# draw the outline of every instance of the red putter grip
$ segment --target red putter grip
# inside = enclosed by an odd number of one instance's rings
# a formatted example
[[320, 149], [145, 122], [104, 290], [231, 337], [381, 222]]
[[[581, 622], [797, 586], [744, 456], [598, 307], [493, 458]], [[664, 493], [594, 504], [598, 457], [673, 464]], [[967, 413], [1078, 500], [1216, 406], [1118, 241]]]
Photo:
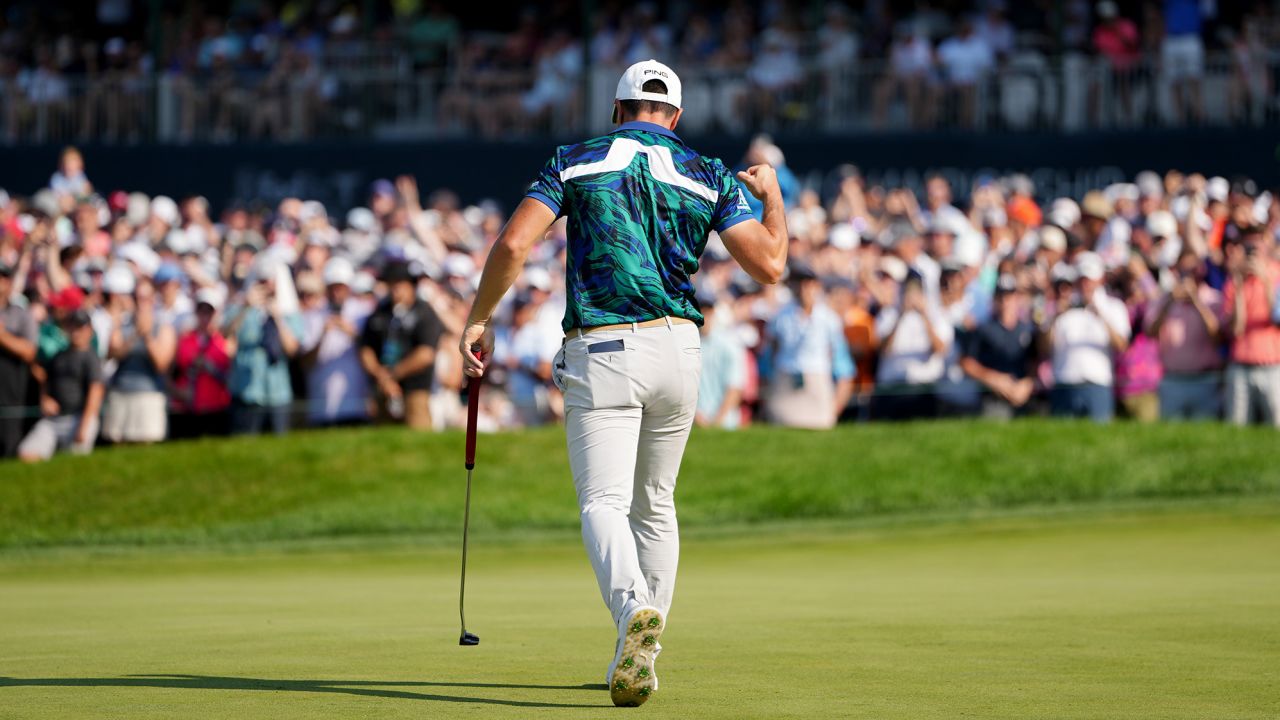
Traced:
[[[465, 467], [469, 470], [474, 468], [475, 458], [479, 393], [482, 380], [482, 376], [470, 378], [468, 384], [468, 410], [466, 432], [465, 457]], [[483, 360], [484, 356], [482, 351], [473, 348], [473, 352], [479, 360]]]

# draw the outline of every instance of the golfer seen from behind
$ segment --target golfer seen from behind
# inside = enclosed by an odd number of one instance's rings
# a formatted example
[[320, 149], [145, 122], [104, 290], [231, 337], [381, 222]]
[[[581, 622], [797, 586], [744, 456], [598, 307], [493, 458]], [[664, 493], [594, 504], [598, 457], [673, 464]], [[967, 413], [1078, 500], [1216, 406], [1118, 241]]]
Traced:
[[673, 496], [681, 460], [695, 413], [701, 367], [699, 326], [703, 321], [692, 280], [710, 232], [716, 230], [733, 257], [758, 283], [777, 283], [786, 266], [787, 236], [784, 207], [774, 171], [768, 164], [752, 167], [736, 176], [764, 204], [763, 222], [755, 220], [735, 178], [718, 159], [704, 157], [685, 145], [674, 131], [682, 115], [680, 78], [664, 64], [651, 60], [628, 67], [618, 85], [612, 114], [618, 128], [606, 135], [557, 149], [505, 226], [488, 258], [460, 346], [467, 375], [478, 378], [485, 366], [472, 350], [478, 346], [489, 359], [494, 346], [489, 318], [524, 266], [528, 254], [559, 216], [567, 217], [567, 308], [563, 323], [566, 339], [554, 362], [553, 379], [563, 392], [569, 459], [581, 512], [582, 536], [602, 594], [618, 629], [618, 643], [606, 677], [615, 705], [640, 705], [659, 687], [654, 666], [674, 589], [680, 544]]

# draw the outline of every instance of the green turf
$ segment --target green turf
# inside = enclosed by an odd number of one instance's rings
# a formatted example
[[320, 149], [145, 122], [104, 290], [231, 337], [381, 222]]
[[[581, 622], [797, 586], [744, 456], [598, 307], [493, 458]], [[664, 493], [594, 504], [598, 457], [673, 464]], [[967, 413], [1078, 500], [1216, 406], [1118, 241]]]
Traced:
[[[678, 496], [682, 526], [694, 532], [761, 523], [859, 520], [929, 514], [980, 515], [1014, 508], [1112, 505], [1200, 498], [1280, 495], [1280, 463], [1274, 462], [1277, 436], [1271, 429], [1239, 429], [1218, 424], [1105, 426], [1036, 420], [1006, 424], [960, 422], [844, 427], [828, 434], [757, 428], [739, 433], [695, 431], [687, 453]], [[455, 537], [460, 526], [462, 437], [458, 434], [428, 435], [386, 428], [297, 433], [284, 438], [246, 438], [109, 449], [84, 458], [60, 457], [42, 467], [0, 463], [0, 549], [119, 543], [206, 545], [216, 543], [398, 535]], [[549, 428], [539, 432], [481, 437], [473, 525], [481, 537], [543, 532], [568, 536], [578, 519], [560, 429]]]
[[1280, 717], [1280, 503], [1265, 497], [1210, 511], [1025, 520], [1009, 519], [924, 528], [686, 541], [678, 596], [659, 665], [662, 687], [642, 710], [612, 710], [602, 684], [613, 638], [580, 546], [559, 542], [476, 549], [469, 583], [469, 621], [483, 641], [479, 648], [456, 647], [456, 554], [439, 548], [286, 552], [141, 551], [103, 558], [86, 551], [0, 555], [0, 718], [515, 718], [597, 718], [612, 713], [661, 718], [1009, 718], [1241, 719]]

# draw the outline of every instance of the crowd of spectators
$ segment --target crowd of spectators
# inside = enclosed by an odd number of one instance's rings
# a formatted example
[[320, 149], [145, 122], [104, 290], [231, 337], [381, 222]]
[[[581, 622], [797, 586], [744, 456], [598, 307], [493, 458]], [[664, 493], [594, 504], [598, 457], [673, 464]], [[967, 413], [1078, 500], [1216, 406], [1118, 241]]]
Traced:
[[[740, 164], [768, 161], [777, 168], [787, 204], [792, 258], [784, 284], [758, 286], [735, 265], [716, 236], [710, 238], [697, 279], [699, 302], [706, 316], [698, 424], [732, 429], [755, 422], [822, 429], [846, 421], [1047, 414], [1109, 421], [1116, 413], [1140, 421], [1183, 418], [1280, 425], [1280, 209], [1273, 194], [1248, 180], [1154, 171], [1074, 198], [1040, 198], [1026, 176], [980, 178], [970, 188], [954, 188], [941, 176], [930, 177], [920, 199], [910, 189], [870, 185], [849, 165], [831, 187], [801, 187], [777, 146], [762, 136], [752, 143]], [[175, 199], [94, 187], [79, 151], [68, 148], [47, 187], [25, 199], [0, 193], [0, 452], [36, 461], [60, 449], [87, 452], [99, 438], [115, 443], [145, 443], [211, 433], [285, 432], [291, 427], [391, 421], [434, 430], [461, 424], [463, 380], [456, 345], [485, 258], [505, 219], [493, 202], [463, 207], [447, 189], [422, 197], [413, 177], [376, 181], [366, 203], [336, 219], [318, 202], [290, 197], [268, 211], [228, 206], [215, 216], [202, 197]], [[563, 336], [565, 228], [555, 224], [498, 313], [499, 337], [481, 410], [486, 429], [553, 423], [563, 412], [550, 367]]]
[[[1273, 2], [1212, 3], [1199, 0], [1044, 0], [1017, 3], [995, 0], [842, 3], [772, 2], [602, 4], [592, 10], [589, 36], [576, 3], [528, 6], [513, 19], [488, 17], [442, 3], [190, 3], [152, 18], [129, 0], [98, 0], [95, 15], [73, 13], [59, 4], [12, 2], [0, 16], [0, 137], [10, 143], [25, 139], [228, 141], [234, 138], [284, 140], [373, 132], [380, 117], [391, 123], [430, 114], [418, 133], [477, 132], [490, 136], [576, 127], [580, 124], [584, 68], [602, 68], [608, 77], [635, 61], [657, 56], [682, 71], [688, 97], [699, 97], [725, 128], [785, 126], [840, 128], [971, 126], [996, 115], [995, 102], [978, 103], [987, 94], [1033, 92], [1066, 55], [1089, 58], [1091, 122], [1180, 124], [1205, 122], [1211, 109], [1229, 105], [1230, 114], [1213, 113], [1216, 122], [1255, 122], [1275, 115], [1274, 77], [1280, 33]], [[1033, 81], [984, 94], [990, 79], [1001, 69]], [[1210, 74], [1226, 85], [1229, 103], [1203, 95], [1202, 82]], [[1168, 111], [1157, 97], [1168, 91]], [[1206, 52], [1220, 59], [1210, 68]]]

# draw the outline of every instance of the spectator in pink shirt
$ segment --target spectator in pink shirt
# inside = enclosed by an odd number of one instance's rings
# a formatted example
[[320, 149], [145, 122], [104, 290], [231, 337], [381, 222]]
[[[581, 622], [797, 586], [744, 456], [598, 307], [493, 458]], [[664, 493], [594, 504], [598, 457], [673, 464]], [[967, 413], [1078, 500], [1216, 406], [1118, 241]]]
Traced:
[[1144, 334], [1157, 340], [1164, 376], [1159, 388], [1161, 419], [1217, 419], [1221, 409], [1220, 379], [1223, 361], [1220, 316], [1222, 312], [1222, 295], [1205, 282], [1206, 270], [1204, 263], [1191, 249], [1185, 249], [1175, 267], [1175, 286], [1148, 309]]
[[1280, 428], [1280, 327], [1273, 322], [1273, 305], [1280, 273], [1280, 264], [1272, 259], [1273, 246], [1262, 227], [1244, 229], [1239, 240], [1226, 245], [1226, 263], [1230, 276], [1224, 288], [1225, 324], [1231, 339], [1229, 363], [1226, 379], [1226, 416], [1233, 424], [1246, 425], [1256, 416], [1263, 423]]
[[1112, 284], [1114, 296], [1123, 298], [1128, 315], [1132, 340], [1127, 347], [1116, 356], [1115, 383], [1117, 398], [1127, 417], [1142, 422], [1155, 422], [1160, 416], [1158, 389], [1162, 381], [1163, 373], [1157, 341], [1141, 332], [1144, 319], [1153, 303], [1152, 299], [1158, 296], [1159, 289], [1143, 261], [1136, 257], [1130, 267], [1117, 270]]

